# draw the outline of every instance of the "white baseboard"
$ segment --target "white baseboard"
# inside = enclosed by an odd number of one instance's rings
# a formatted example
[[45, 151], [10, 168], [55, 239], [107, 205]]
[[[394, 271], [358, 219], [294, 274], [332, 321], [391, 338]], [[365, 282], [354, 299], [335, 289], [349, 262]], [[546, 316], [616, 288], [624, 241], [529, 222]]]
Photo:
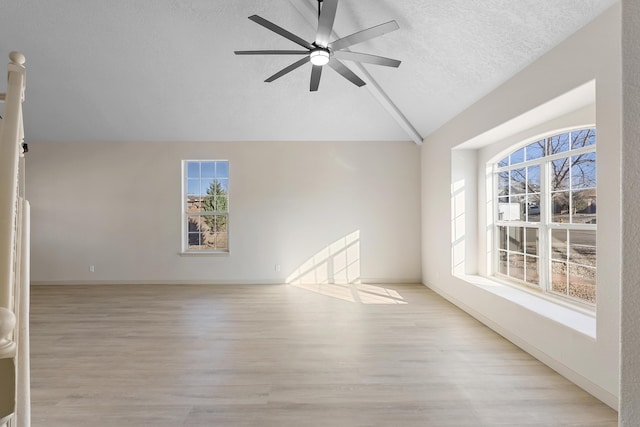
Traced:
[[280, 281], [258, 280], [226, 280], [222, 281], [210, 280], [68, 280], [64, 281], [32, 281], [31, 286], [48, 286], [71, 285], [279, 285], [284, 283]]
[[[76, 280], [54, 281], [42, 281], [32, 280], [30, 285], [35, 286], [60, 285], [156, 285], [282, 285], [287, 283], [285, 281], [258, 279], [247, 279], [245, 280]], [[367, 284], [380, 285], [417, 284], [421, 284], [420, 279], [394, 279], [372, 278], [363, 278], [360, 283]]]
[[402, 284], [411, 285], [415, 285], [422, 284], [421, 278], [399, 278], [401, 279], [393, 278], [361, 278], [361, 283], [365, 284], [380, 285], [385, 285], [383, 284], [392, 285], [398, 285]]
[[494, 322], [464, 303], [449, 294], [441, 288], [428, 284], [424, 284], [429, 288], [491, 329], [534, 357], [558, 373], [606, 404], [616, 411], [618, 410], [619, 401], [618, 397], [590, 380], [529, 343], [525, 340]]

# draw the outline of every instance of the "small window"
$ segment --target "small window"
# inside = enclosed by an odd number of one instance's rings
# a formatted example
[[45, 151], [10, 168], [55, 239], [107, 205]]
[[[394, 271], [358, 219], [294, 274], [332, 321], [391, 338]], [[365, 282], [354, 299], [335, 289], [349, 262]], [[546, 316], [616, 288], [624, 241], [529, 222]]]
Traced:
[[192, 252], [228, 252], [229, 189], [229, 162], [217, 160], [183, 161], [183, 251]]
[[557, 134], [523, 146], [519, 145], [510, 154], [494, 164], [495, 189], [494, 198], [496, 218], [494, 254], [494, 274], [511, 282], [535, 288], [549, 294], [592, 305], [596, 303], [596, 199], [596, 129], [590, 128]]

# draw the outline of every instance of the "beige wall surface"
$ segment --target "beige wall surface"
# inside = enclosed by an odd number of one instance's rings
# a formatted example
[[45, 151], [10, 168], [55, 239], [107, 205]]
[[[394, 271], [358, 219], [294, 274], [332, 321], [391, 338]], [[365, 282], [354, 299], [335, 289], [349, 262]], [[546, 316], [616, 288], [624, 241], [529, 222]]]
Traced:
[[[31, 143], [27, 161], [27, 194], [32, 206], [32, 279], [34, 283], [283, 283], [288, 280], [313, 281], [419, 282], [421, 276], [420, 251], [420, 150], [415, 144], [408, 142], [268, 142], [158, 143]], [[181, 161], [198, 159], [220, 159], [230, 161], [230, 254], [211, 256], [181, 256]]]
[[623, 65], [623, 169], [623, 249], [625, 256], [623, 260], [621, 303], [622, 308], [621, 325], [621, 381], [620, 426], [629, 427], [640, 425], [640, 262], [640, 209], [639, 193], [640, 173], [640, 47], [638, 43], [640, 36], [640, 4], [634, 0], [625, 0], [622, 4], [623, 29], [622, 33]]
[[[621, 244], [620, 217], [621, 116], [620, 6], [616, 5], [427, 138], [422, 149], [422, 258], [423, 282], [613, 407], [618, 405]], [[594, 117], [598, 135], [598, 220], [597, 303], [594, 333], [588, 333], [552, 317], [545, 310], [553, 305], [537, 297], [503, 286], [495, 282], [483, 287], [460, 274], [486, 274], [489, 230], [485, 178], [487, 160], [511, 144], [536, 137], [539, 133], [592, 122]], [[573, 112], [564, 110], [563, 123], [554, 122], [541, 106], [595, 80], [595, 114], [591, 114], [590, 106], [577, 103]], [[511, 136], [495, 130], [506, 123], [518, 123]], [[502, 135], [498, 139], [486, 141], [489, 134]], [[579, 315], [588, 323], [594, 320], [588, 316]], [[522, 117], [534, 120], [528, 126]], [[484, 144], [469, 143], [484, 139]]]

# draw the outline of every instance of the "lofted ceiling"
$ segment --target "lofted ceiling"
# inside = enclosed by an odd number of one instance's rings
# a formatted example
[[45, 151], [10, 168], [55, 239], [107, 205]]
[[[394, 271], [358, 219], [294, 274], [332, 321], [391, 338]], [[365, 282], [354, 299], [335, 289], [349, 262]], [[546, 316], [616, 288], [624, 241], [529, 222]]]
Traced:
[[[611, 6], [616, 0], [375, 0], [340, 0], [334, 30], [340, 37], [391, 20], [396, 20], [401, 29], [351, 48], [357, 51], [403, 60], [399, 69], [364, 65], [374, 82], [359, 89], [330, 69], [324, 71], [318, 93], [309, 92], [310, 67], [309, 63], [270, 84], [262, 81], [299, 58], [292, 57], [234, 56], [233, 50], [294, 49], [298, 46], [246, 19], [255, 13], [310, 41], [315, 37], [314, 0], [0, 0], [0, 56], [6, 64], [10, 50], [21, 50], [27, 57], [27, 93], [24, 108], [26, 141], [137, 141], [416, 140], [416, 134], [426, 136]], [[388, 110], [395, 106], [417, 132], [411, 136]], [[368, 89], [378, 84], [382, 96]], [[360, 75], [350, 61], [344, 63]]]

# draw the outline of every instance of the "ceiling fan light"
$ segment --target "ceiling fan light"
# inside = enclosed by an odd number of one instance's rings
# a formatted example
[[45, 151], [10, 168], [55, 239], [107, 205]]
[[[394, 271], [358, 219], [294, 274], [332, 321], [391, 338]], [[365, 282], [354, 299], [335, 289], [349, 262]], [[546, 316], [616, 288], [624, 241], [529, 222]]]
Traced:
[[313, 65], [320, 66], [326, 65], [329, 61], [330, 60], [330, 56], [329, 52], [324, 50], [318, 49], [319, 50], [315, 50], [310, 53], [310, 60]]

